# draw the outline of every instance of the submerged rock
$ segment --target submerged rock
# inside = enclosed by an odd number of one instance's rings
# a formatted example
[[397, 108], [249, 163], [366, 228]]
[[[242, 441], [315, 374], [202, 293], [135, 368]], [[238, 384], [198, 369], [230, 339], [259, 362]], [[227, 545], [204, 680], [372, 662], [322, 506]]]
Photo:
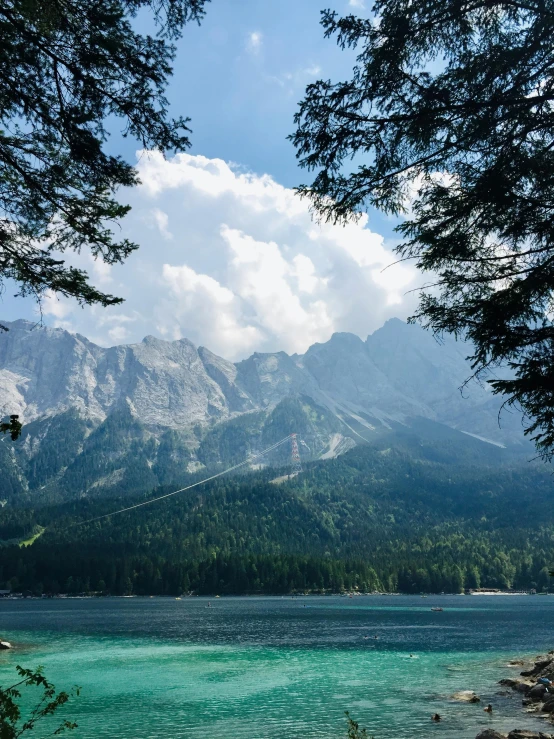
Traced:
[[479, 733], [476, 737], [476, 739], [506, 739], [506, 735], [498, 732], [492, 729], [485, 729]]
[[464, 690], [454, 693], [451, 697], [451, 699], [456, 701], [474, 703], [480, 702], [480, 699], [474, 691], [468, 690]]

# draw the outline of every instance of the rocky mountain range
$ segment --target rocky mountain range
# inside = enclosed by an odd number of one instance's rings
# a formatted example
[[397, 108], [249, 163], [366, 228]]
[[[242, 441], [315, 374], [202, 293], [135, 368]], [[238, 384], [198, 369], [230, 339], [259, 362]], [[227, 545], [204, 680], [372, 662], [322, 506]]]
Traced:
[[[460, 393], [460, 387], [471, 374], [467, 346], [450, 338], [441, 344], [421, 329], [393, 318], [364, 341], [352, 334], [336, 333], [328, 342], [311, 346], [305, 354], [290, 356], [283, 352], [254, 355], [234, 364], [185, 339], [169, 342], [148, 335], [140, 344], [104, 348], [62, 329], [36, 326], [23, 320], [5, 324], [9, 330], [0, 337], [0, 406], [5, 414], [18, 413], [25, 425], [22, 438], [13, 444], [7, 439], [0, 441], [0, 457], [5, 473], [0, 484], [0, 496], [7, 500], [15, 495], [78, 496], [110, 492], [128, 492], [172, 482], [206, 467], [237, 461], [296, 430], [301, 437], [301, 454], [306, 458], [327, 458], [397, 427], [409, 427], [417, 419], [427, 419], [499, 446], [524, 445], [520, 417], [504, 412], [499, 426], [498, 415], [501, 402], [486, 386], [472, 382]], [[283, 451], [272, 459], [277, 463], [284, 461]]]

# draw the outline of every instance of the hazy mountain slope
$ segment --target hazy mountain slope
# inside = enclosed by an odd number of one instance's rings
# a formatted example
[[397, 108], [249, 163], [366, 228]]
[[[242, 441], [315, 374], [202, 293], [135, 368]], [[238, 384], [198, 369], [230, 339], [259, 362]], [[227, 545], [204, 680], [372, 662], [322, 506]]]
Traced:
[[311, 374], [329, 404], [342, 412], [365, 410], [377, 419], [386, 419], [403, 420], [408, 417], [429, 414], [429, 409], [414, 395], [410, 396], [392, 384], [386, 374], [376, 365], [362, 340], [352, 334], [336, 333], [326, 343], [312, 345], [303, 358], [303, 365]]
[[[169, 342], [147, 336], [140, 344], [103, 348], [65, 330], [37, 327], [23, 320], [8, 324], [9, 331], [0, 337], [0, 404], [5, 413], [19, 412], [26, 427], [22, 438], [8, 454], [1, 441], [6, 471], [0, 486], [0, 499], [12, 499], [17, 493], [45, 498], [128, 493], [185, 477], [203, 467], [236, 462], [294, 431], [300, 435], [303, 459], [332, 457], [363, 441], [371, 441], [397, 424], [413, 426], [417, 417], [430, 419], [505, 445], [523, 444], [519, 419], [508, 414], [506, 427], [498, 428], [497, 415], [500, 401], [474, 382], [462, 397], [458, 389], [471, 373], [464, 345], [449, 340], [442, 346], [423, 330], [393, 319], [364, 341], [351, 334], [334, 334], [328, 342], [314, 345], [302, 356], [283, 353], [258, 354], [234, 364], [185, 339]], [[282, 463], [287, 453], [284, 448], [267, 462]]]
[[472, 376], [472, 370], [466, 358], [471, 352], [468, 345], [449, 336], [444, 337], [440, 342], [429, 333], [393, 318], [367, 338], [366, 345], [369, 356], [393, 387], [411, 398], [417, 398], [426, 410], [420, 414], [464, 431], [484, 436], [498, 442], [508, 443], [520, 440], [522, 435], [521, 415], [507, 411], [502, 414], [499, 423], [498, 412], [502, 401], [498, 396], [494, 396], [487, 385], [473, 380], [464, 386], [465, 382]]

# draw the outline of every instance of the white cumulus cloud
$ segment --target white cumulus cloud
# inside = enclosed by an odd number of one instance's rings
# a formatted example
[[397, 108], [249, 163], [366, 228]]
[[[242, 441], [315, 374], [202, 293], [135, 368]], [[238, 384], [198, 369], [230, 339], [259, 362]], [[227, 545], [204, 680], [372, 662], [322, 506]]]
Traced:
[[162, 279], [169, 291], [167, 297], [156, 309], [159, 333], [168, 338], [177, 339], [183, 337], [183, 326], [190, 326], [195, 335], [203, 337], [203, 343], [209, 347], [217, 345], [219, 351], [226, 356], [249, 351], [251, 346], [262, 339], [259, 329], [243, 319], [239, 297], [235, 293], [208, 275], [198, 273], [186, 265], [178, 266], [163, 264]]
[[231, 359], [239, 359], [255, 351], [304, 352], [311, 343], [326, 341], [334, 331], [351, 331], [364, 337], [394, 314], [404, 317], [412, 310], [415, 298], [405, 296], [416, 274], [414, 268], [401, 263], [383, 271], [395, 259], [381, 235], [371, 230], [367, 215], [345, 227], [313, 222], [308, 203], [267, 175], [257, 175], [218, 159], [182, 153], [168, 160], [156, 152], [139, 152], [138, 166], [141, 185], [127, 193], [133, 209], [124, 221], [122, 235], [141, 244], [124, 265], [114, 265], [106, 269], [84, 256], [77, 265], [87, 270], [103, 288], [126, 299], [122, 306], [85, 308], [49, 297], [44, 306], [51, 322], [82, 333], [103, 345], [141, 340], [148, 333], [171, 339], [185, 337]]

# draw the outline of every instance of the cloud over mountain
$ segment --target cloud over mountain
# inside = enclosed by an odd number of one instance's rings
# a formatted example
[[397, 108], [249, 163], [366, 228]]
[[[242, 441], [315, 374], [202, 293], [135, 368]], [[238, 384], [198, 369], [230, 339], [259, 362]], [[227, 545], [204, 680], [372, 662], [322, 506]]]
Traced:
[[255, 350], [301, 352], [316, 341], [326, 341], [334, 331], [350, 331], [364, 336], [392, 315], [406, 316], [413, 305], [405, 296], [416, 272], [403, 264], [381, 271], [395, 259], [381, 236], [370, 229], [367, 216], [345, 227], [313, 222], [308, 203], [269, 176], [253, 174], [225, 161], [181, 153], [168, 161], [156, 152], [140, 152], [138, 167], [142, 185], [127, 193], [133, 209], [124, 224], [123, 232], [142, 246], [123, 266], [107, 267], [83, 255], [78, 264], [91, 272], [99, 285], [126, 299], [124, 306], [109, 309], [79, 308], [49, 297], [44, 306], [49, 323], [85, 334], [102, 345], [139, 340], [147, 333], [170, 339], [186, 336], [198, 343], [205, 343], [217, 352], [236, 360]]

